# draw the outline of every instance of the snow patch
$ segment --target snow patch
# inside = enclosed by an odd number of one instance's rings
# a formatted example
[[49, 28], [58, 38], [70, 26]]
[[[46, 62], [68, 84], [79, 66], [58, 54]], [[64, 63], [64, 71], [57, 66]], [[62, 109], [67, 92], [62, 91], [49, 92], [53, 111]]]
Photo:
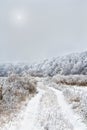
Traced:
[[66, 118], [72, 125], [74, 130], [87, 130], [87, 128], [85, 124], [84, 124], [80, 118], [80, 116], [73, 112], [73, 111], [65, 100], [64, 96], [62, 92], [53, 88], [51, 88], [55, 93], [57, 97], [58, 102], [61, 108], [62, 113], [65, 119]]
[[38, 115], [38, 109], [40, 100], [43, 94], [43, 91], [41, 90], [39, 90], [39, 92], [35, 97], [31, 99], [31, 102], [30, 100], [27, 106], [24, 110], [20, 111], [22, 112], [20, 113], [18, 118], [17, 121], [13, 122], [9, 122], [9, 124], [8, 124], [4, 127], [5, 128], [1, 130], [26, 130], [24, 129], [29, 130], [42, 130], [38, 128], [37, 129], [36, 119]]

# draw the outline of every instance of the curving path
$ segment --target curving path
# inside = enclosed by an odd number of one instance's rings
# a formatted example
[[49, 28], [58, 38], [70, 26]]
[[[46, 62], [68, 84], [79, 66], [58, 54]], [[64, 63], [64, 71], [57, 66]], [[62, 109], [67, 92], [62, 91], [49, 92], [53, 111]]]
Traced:
[[65, 100], [64, 96], [60, 90], [57, 90], [53, 88], [48, 87], [48, 85], [44, 85], [43, 82], [39, 82], [38, 85], [38, 94], [33, 98], [29, 102], [26, 107], [26, 108], [21, 111], [18, 116], [16, 120], [14, 121], [10, 121], [8, 125], [7, 123], [4, 128], [1, 128], [1, 130], [87, 130], [87, 128], [83, 122], [82, 123], [81, 117], [73, 112], [73, 111]]

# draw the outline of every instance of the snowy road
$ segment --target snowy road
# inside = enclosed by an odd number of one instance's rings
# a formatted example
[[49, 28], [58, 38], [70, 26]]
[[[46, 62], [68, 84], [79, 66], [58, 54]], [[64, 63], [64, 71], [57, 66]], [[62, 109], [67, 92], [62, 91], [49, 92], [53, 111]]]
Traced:
[[22, 110], [18, 116], [19, 117], [15, 120], [17, 121], [10, 122], [3, 128], [0, 130], [87, 130], [87, 128], [83, 122], [82, 121], [81, 117], [79, 115], [75, 114], [73, 110], [71, 109], [69, 105], [65, 100], [63, 93], [59, 90], [57, 90], [53, 88], [49, 88], [48, 85], [45, 85], [41, 82], [39, 82], [38, 86], [39, 90], [38, 94], [33, 98], [29, 102], [25, 109]]

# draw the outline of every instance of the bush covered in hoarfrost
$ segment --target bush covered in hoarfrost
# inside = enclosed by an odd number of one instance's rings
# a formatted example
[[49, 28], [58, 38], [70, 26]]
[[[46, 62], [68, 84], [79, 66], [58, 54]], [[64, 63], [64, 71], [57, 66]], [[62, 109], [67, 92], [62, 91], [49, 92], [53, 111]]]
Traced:
[[84, 119], [85, 120], [87, 121], [87, 88], [79, 87], [75, 87], [77, 86], [73, 87], [70, 88], [66, 86], [67, 87], [63, 88], [63, 93], [67, 100], [71, 105], [74, 111], [81, 115]]
[[35, 79], [33, 77], [29, 77], [25, 76], [26, 77], [20, 77], [17, 75], [11, 75], [7, 80], [7, 82], [13, 86], [15, 86], [12, 88], [16, 89], [14, 88], [20, 89], [24, 89], [29, 91], [29, 93], [33, 93], [36, 92], [36, 83], [37, 83]]
[[70, 75], [66, 76], [62, 75], [57, 75], [52, 78], [52, 79], [55, 83], [60, 84], [72, 85], [83, 86], [87, 86], [87, 76], [85, 75]]
[[21, 103], [26, 101], [26, 99], [28, 99], [29, 97], [29, 99], [36, 93], [37, 89], [37, 84], [35, 79], [31, 77], [20, 77], [17, 75], [11, 75], [11, 76], [7, 78], [6, 77], [2, 83], [1, 81], [2, 87], [2, 95], [3, 97], [1, 101], [0, 99], [0, 123], [2, 122], [3, 114], [4, 114], [5, 118], [7, 115], [7, 117], [9, 116], [10, 118], [11, 113], [13, 113], [21, 107]]

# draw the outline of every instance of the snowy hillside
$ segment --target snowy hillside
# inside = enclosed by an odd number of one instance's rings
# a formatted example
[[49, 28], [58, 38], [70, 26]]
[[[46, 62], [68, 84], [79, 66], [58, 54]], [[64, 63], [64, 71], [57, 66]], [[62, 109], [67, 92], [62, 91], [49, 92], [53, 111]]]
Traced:
[[86, 75], [87, 73], [87, 52], [82, 52], [84, 53], [71, 54], [66, 56], [55, 58], [54, 58], [51, 60], [46, 60], [42, 63], [33, 67], [35, 67], [35, 70], [38, 74], [42, 72], [42, 74], [46, 75], [53, 76], [57, 74], [69, 75], [72, 74], [82, 74]]
[[36, 76], [53, 76], [57, 74], [69, 75], [71, 74], [75, 75], [73, 74], [81, 74], [86, 75], [87, 73], [87, 51], [85, 52], [73, 54], [68, 55], [60, 57], [49, 59], [51, 60], [45, 60], [41, 63], [37, 64], [31, 64], [33, 65], [25, 63], [18, 64], [20, 63], [16, 64], [0, 64], [0, 76], [3, 77], [7, 76], [11, 73], [15, 73], [21, 75], [28, 74]]

